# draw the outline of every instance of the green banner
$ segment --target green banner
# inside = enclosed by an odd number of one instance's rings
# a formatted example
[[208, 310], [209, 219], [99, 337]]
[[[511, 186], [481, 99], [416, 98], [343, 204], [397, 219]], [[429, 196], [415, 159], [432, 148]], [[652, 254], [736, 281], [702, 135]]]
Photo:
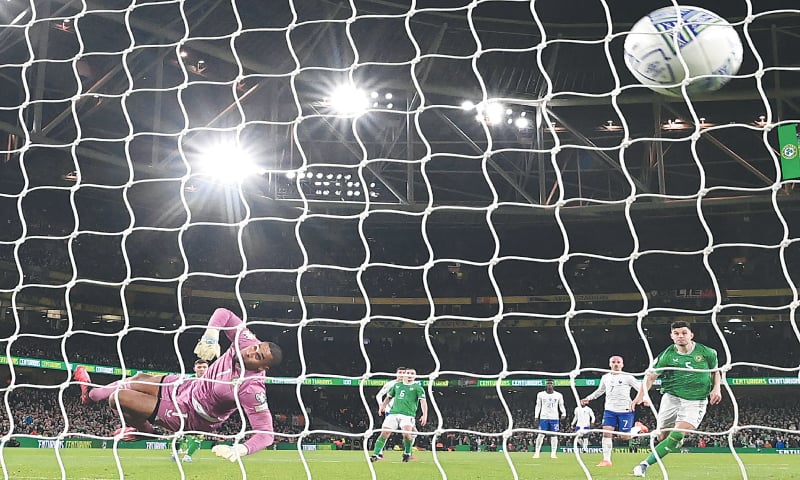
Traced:
[[[4, 365], [11, 364], [15, 366], [55, 370], [68, 370], [67, 364], [62, 361], [56, 360], [29, 358], [12, 356], [9, 363], [9, 357], [0, 354], [0, 365]], [[86, 368], [89, 373], [103, 374], [117, 376], [122, 376], [123, 370], [121, 367], [74, 363], [72, 368], [82, 365]], [[125, 376], [132, 376], [140, 372], [155, 375], [165, 375], [171, 372], [149, 370], [129, 369], [125, 369]]]
[[[498, 384], [501, 388], [512, 387], [545, 387], [546, 378], [523, 378], [489, 379], [460, 378], [458, 379], [438, 379], [434, 381], [434, 387], [471, 387], [496, 388]], [[367, 387], [380, 387], [390, 380], [386, 378], [333, 377], [309, 377], [302, 380], [303, 385], [320, 386], [342, 386], [349, 387], [363, 385]], [[763, 386], [800, 385], [800, 377], [748, 377], [746, 378], [727, 378], [727, 383], [732, 386]], [[10, 363], [16, 366], [45, 369], [60, 370], [67, 370], [67, 364], [62, 361], [42, 359], [17, 357], [12, 356]], [[121, 377], [124, 370], [119, 367], [74, 363], [72, 368], [82, 365], [91, 373], [103, 374]], [[288, 377], [267, 377], [265, 383], [275, 385], [294, 385], [301, 383], [298, 378]], [[575, 378], [574, 383], [575, 387], [598, 387], [600, 378]], [[174, 372], [148, 370], [126, 369], [125, 376], [132, 376], [139, 372], [155, 375], [166, 375]], [[573, 383], [569, 378], [553, 378], [556, 387], [570, 387]], [[0, 364], [9, 364], [8, 357], [0, 354]], [[424, 379], [418, 380], [423, 386], [427, 386], [430, 382]], [[660, 380], [656, 379], [655, 385], [660, 385]]]
[[787, 180], [800, 178], [800, 162], [797, 129], [797, 124], [789, 124], [787, 125], [782, 125], [778, 127], [778, 134], [780, 146], [781, 160], [781, 170], [783, 180]]

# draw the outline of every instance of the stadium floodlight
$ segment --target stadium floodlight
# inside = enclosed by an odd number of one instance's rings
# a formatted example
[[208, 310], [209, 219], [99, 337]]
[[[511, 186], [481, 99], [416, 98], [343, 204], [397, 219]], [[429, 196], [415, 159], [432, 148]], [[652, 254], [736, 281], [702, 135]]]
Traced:
[[341, 114], [350, 115], [360, 115], [364, 113], [369, 106], [368, 97], [364, 91], [352, 85], [342, 85], [334, 90], [331, 95], [327, 100], [328, 106], [336, 112]]
[[239, 147], [231, 144], [220, 143], [210, 147], [204, 152], [200, 161], [200, 172], [222, 183], [234, 183], [239, 182], [252, 175], [261, 175], [265, 173], [265, 170], [260, 168], [255, 164], [247, 153]]
[[517, 117], [514, 123], [517, 128], [521, 130], [529, 128], [530, 124], [529, 118], [522, 116], [521, 117]]
[[[478, 113], [475, 118], [478, 120], [486, 123], [489, 125], [499, 125], [505, 123], [504, 120], [507, 114], [507, 110], [505, 106], [497, 102], [490, 102], [485, 104], [482, 103], [474, 106]], [[466, 108], [465, 106], [466, 102], [462, 104], [462, 108]]]

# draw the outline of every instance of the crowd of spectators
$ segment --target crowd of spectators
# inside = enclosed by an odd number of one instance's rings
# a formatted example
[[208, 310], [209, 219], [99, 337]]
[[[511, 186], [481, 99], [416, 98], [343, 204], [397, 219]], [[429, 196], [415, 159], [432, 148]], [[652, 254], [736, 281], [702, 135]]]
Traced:
[[[429, 448], [450, 449], [466, 446], [472, 449], [499, 449], [504, 445], [511, 451], [527, 451], [536, 437], [533, 413], [533, 404], [536, 391], [506, 391], [507, 413], [496, 396], [478, 388], [469, 390], [448, 388], [437, 390], [431, 402], [429, 425], [419, 428], [422, 433], [416, 442], [420, 448]], [[359, 448], [369, 427], [370, 415], [373, 419], [372, 428], [379, 429], [381, 419], [376, 415], [377, 407], [368, 390], [366, 401], [372, 411], [366, 412], [357, 389], [344, 387], [317, 388], [303, 393], [304, 411], [293, 394], [294, 388], [276, 388], [269, 392], [277, 442], [304, 443], [336, 442], [349, 448]], [[800, 448], [800, 434], [791, 391], [782, 391], [777, 395], [762, 390], [754, 392], [737, 392], [738, 420], [735, 424], [733, 402], [726, 398], [722, 405], [710, 408], [699, 432], [686, 437], [684, 447], [727, 447], [732, 440], [734, 447], [765, 448]], [[105, 404], [81, 404], [77, 387], [70, 387], [61, 393], [56, 389], [18, 388], [9, 394], [9, 405], [13, 420], [12, 435], [33, 435], [45, 437], [64, 435], [111, 437], [120, 424], [116, 414]], [[571, 446], [574, 440], [571, 426], [573, 400], [566, 391], [568, 415], [562, 422], [561, 446]], [[241, 418], [235, 413], [216, 434], [231, 436], [238, 434], [242, 428]], [[655, 425], [654, 418], [649, 410], [641, 408], [636, 417], [652, 429]], [[11, 425], [4, 411], [0, 419], [0, 431], [7, 433]], [[601, 433], [589, 433], [590, 445], [599, 445]], [[598, 418], [593, 428], [600, 429], [601, 405], [593, 405]], [[445, 432], [435, 439], [429, 434], [439, 427]], [[627, 442], [616, 439], [617, 446], [627, 447]], [[305, 433], [313, 430], [325, 430], [333, 433]]]
[[[448, 228], [363, 229], [354, 221], [346, 228], [331, 228], [321, 220], [310, 220], [296, 232], [291, 222], [253, 222], [239, 240], [235, 228], [194, 228], [163, 250], [148, 248], [145, 237], [83, 234], [72, 239], [29, 239], [18, 246], [0, 245], [0, 288], [17, 290], [17, 300], [52, 295], [52, 308], [63, 309], [66, 301], [106, 307], [120, 303], [119, 291], [90, 290], [78, 283], [65, 297], [63, 289], [41, 289], [27, 297], [26, 284], [62, 284], [74, 274], [83, 279], [118, 282], [135, 277], [160, 281], [190, 272], [175, 297], [137, 292], [123, 295], [130, 310], [161, 312], [174, 310], [178, 298], [187, 313], [209, 314], [218, 296], [192, 295], [198, 290], [291, 296], [298, 301], [255, 301], [245, 305], [249, 317], [280, 322], [253, 327], [260, 338], [274, 340], [284, 348], [285, 363], [269, 374], [282, 377], [329, 375], [358, 377], [393, 371], [399, 359], [410, 359], [419, 373], [448, 372], [444, 377], [470, 379], [476, 376], [532, 377], [531, 372], [562, 378], [580, 368], [580, 378], [600, 376], [610, 354], [623, 354], [628, 371], [643, 373], [655, 353], [670, 343], [663, 323], [613, 323], [573, 321], [568, 329], [560, 315], [570, 307], [569, 300], [507, 304], [479, 301], [480, 297], [582, 295], [638, 292], [634, 277], [648, 294], [648, 306], [702, 311], [727, 300], [727, 289], [787, 288], [782, 266], [794, 259], [790, 250], [783, 259], [770, 250], [745, 247], [717, 249], [705, 264], [703, 255], [644, 255], [636, 259], [632, 276], [628, 262], [578, 255], [558, 264], [566, 243], [560, 230], [533, 231], [529, 228], [498, 227], [501, 261], [486, 265], [496, 243], [484, 225], [459, 236]], [[175, 372], [194, 361], [191, 351], [200, 330], [177, 330], [177, 321], [119, 333], [124, 324], [96, 322], [75, 309], [75, 323], [0, 310], [0, 348], [14, 356]], [[435, 390], [434, 399], [446, 434], [436, 441], [447, 447], [503, 444], [502, 432], [512, 429], [511, 449], [526, 449], [534, 439], [533, 427], [531, 389], [504, 390], [508, 414], [498, 398], [449, 387]], [[51, 387], [65, 381], [64, 375], [47, 378], [18, 367], [9, 399], [15, 434], [52, 436], [64, 432], [108, 436], [119, 426], [115, 414], [102, 405], [81, 405], [74, 386], [62, 391]], [[729, 377], [788, 375], [777, 367], [796, 369], [800, 361], [797, 336], [789, 321], [751, 322], [745, 310], [737, 323], [697, 323], [696, 338], [719, 350], [721, 364], [730, 364]], [[274, 387], [269, 398], [280, 441], [297, 441], [303, 429], [339, 431], [355, 439], [371, 426], [379, 425], [372, 398], [367, 396], [368, 412], [357, 388], [302, 387], [302, 406], [291, 390]], [[735, 446], [800, 446], [796, 417], [790, 400], [756, 399], [741, 391], [736, 424], [732, 402], [710, 410], [702, 429], [714, 433], [742, 426], [732, 436]], [[603, 225], [588, 224], [568, 227], [569, 250], [623, 259], [630, 253], [631, 231]], [[645, 300], [609, 300], [602, 303], [579, 298], [577, 309], [637, 313]], [[702, 250], [708, 238], [678, 226], [669, 232], [687, 250]], [[71, 221], [28, 225], [33, 233], [52, 236], [70, 234]], [[699, 433], [686, 440], [689, 446], [727, 444], [728, 436]], [[746, 241], [742, 227], [716, 227], [717, 240]], [[300, 303], [300, 296], [363, 298], [367, 304], [320, 301]], [[636, 230], [644, 248], [657, 248], [659, 225], [650, 231]], [[235, 415], [219, 433], [233, 435], [243, 427]], [[445, 302], [429, 305], [430, 298], [467, 297], [469, 303]], [[420, 306], [378, 299], [425, 298]], [[766, 295], [752, 298], [753, 310], [763, 301], [789, 303]], [[433, 314], [438, 320], [427, 326], [403, 320], [429, 320]], [[151, 318], [130, 318], [131, 325], [147, 325]], [[245, 257], [248, 270], [267, 269], [240, 277]], [[4, 433], [12, 422], [0, 411]], [[430, 432], [439, 422], [434, 419], [422, 432]], [[712, 274], [724, 298], [717, 299]], [[538, 314], [541, 326], [525, 321]], [[790, 430], [788, 434], [751, 425]], [[644, 421], [652, 426], [652, 418], [642, 411]], [[592, 444], [599, 444], [599, 434], [591, 434]], [[423, 434], [420, 446], [431, 440]], [[298, 327], [298, 319], [312, 320]]]

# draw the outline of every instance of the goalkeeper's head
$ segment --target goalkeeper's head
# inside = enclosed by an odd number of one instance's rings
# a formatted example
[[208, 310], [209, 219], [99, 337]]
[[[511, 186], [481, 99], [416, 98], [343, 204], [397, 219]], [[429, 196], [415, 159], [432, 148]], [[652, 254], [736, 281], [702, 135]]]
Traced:
[[242, 359], [245, 369], [251, 371], [264, 371], [281, 363], [283, 356], [281, 347], [272, 342], [262, 342], [256, 345], [252, 345], [246, 348], [241, 351]]

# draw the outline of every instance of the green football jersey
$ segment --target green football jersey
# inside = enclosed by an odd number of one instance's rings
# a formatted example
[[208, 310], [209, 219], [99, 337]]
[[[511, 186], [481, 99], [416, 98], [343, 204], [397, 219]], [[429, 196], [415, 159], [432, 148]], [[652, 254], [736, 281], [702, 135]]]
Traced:
[[408, 385], [398, 381], [387, 394], [395, 400], [389, 414], [400, 414], [414, 417], [416, 416], [418, 404], [420, 399], [425, 399], [425, 391], [419, 383], [415, 383]]
[[690, 353], [684, 354], [679, 353], [675, 345], [671, 345], [658, 356], [654, 369], [659, 374], [662, 381], [661, 388], [661, 393], [669, 393], [683, 399], [690, 400], [701, 400], [707, 398], [713, 387], [713, 380], [714, 372], [695, 372], [687, 370], [670, 370], [663, 367], [670, 367], [707, 370], [717, 368], [718, 364], [717, 352], [713, 349], [699, 343], [695, 343], [695, 347]]

